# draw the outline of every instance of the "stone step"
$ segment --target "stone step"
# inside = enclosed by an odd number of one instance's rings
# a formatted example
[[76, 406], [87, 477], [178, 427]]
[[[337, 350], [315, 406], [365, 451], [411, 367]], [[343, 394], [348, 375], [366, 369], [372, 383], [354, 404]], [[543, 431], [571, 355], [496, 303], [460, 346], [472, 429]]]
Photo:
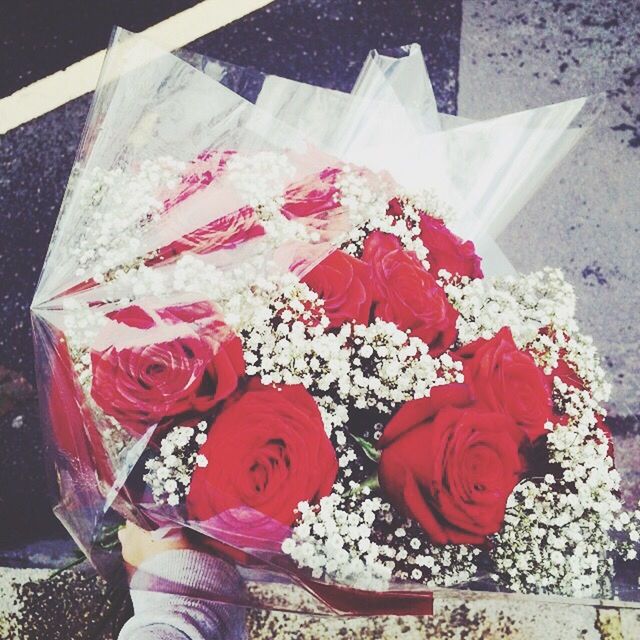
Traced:
[[[556, 640], [637, 640], [640, 636], [640, 609], [592, 604], [571, 604], [559, 599], [529, 598], [505, 594], [474, 594], [452, 591], [436, 598], [435, 614], [430, 617], [387, 617], [367, 618], [323, 617], [268, 611], [250, 610], [248, 616], [248, 636], [250, 640], [304, 640], [343, 639], [388, 640], [401, 638], [407, 640]], [[111, 588], [87, 566], [54, 575], [50, 569], [28, 569], [0, 568], [0, 638], [8, 640], [116, 640], [119, 629], [131, 613], [128, 594]]]

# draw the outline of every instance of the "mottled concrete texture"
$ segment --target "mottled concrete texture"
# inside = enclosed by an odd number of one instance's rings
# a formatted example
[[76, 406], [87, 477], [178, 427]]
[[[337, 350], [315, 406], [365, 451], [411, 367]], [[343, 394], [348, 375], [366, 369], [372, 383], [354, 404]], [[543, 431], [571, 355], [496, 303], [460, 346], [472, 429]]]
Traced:
[[[609, 96], [606, 107], [594, 130], [579, 144], [501, 237], [499, 242], [519, 270], [533, 270], [548, 264], [562, 267], [578, 293], [578, 316], [584, 330], [595, 338], [614, 385], [612, 413], [626, 417], [639, 414], [640, 326], [637, 321], [639, 303], [640, 193], [640, 4], [635, 0], [465, 0], [463, 7], [458, 103], [460, 116], [483, 118], [603, 91]], [[634, 427], [634, 421], [627, 421], [625, 432]]]
[[[434, 615], [429, 617], [380, 617], [367, 619], [312, 616], [252, 610], [248, 612], [248, 640], [326, 640], [340, 638], [347, 640], [427, 640], [637, 640], [640, 627], [640, 610], [587, 605], [568, 605], [560, 600], [547, 602], [495, 594], [473, 597], [453, 592], [444, 599], [436, 599]], [[116, 640], [118, 629], [129, 614], [130, 606], [126, 592], [112, 589], [101, 579], [85, 571], [70, 571], [51, 578], [50, 571], [40, 570], [6, 570], [0, 577], [0, 638], [11, 640]]]

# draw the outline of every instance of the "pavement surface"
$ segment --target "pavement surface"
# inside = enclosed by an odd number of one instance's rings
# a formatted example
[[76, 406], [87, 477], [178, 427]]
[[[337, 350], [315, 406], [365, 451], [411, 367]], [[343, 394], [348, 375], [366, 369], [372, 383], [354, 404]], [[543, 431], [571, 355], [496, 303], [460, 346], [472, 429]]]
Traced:
[[609, 411], [625, 498], [636, 503], [640, 496], [640, 325], [637, 320], [640, 309], [640, 86], [640, 2], [627, 0], [601, 1], [464, 0], [459, 71], [458, 113], [469, 118], [485, 118], [566, 100], [574, 96], [606, 93], [606, 104], [592, 131], [588, 132], [497, 240], [518, 271], [528, 272], [550, 264], [561, 268], [577, 292], [577, 318], [584, 332], [594, 337], [613, 388]]
[[640, 3], [627, 0], [615, 1], [576, 2], [557, 0], [551, 2], [470, 0], [464, 1], [459, 77], [458, 112], [470, 118], [483, 118], [569, 99], [576, 96], [607, 92], [606, 105], [593, 130], [579, 143], [500, 238], [500, 243], [519, 270], [528, 271], [550, 264], [560, 266], [575, 287], [578, 300], [578, 318], [585, 332], [593, 336], [603, 356], [614, 386], [611, 408], [618, 416], [640, 414], [640, 325], [635, 320], [640, 309], [640, 278], [638, 254], [640, 247], [640, 106]]
[[[640, 329], [636, 321], [639, 301], [638, 251], [640, 247], [640, 61], [640, 2], [626, 0], [277, 0], [189, 44], [189, 48], [213, 57], [327, 87], [349, 90], [368, 50], [418, 42], [423, 50], [440, 110], [477, 119], [600, 91], [607, 92], [609, 103], [595, 131], [578, 146], [498, 240], [517, 268], [530, 270], [547, 263], [562, 267], [578, 290], [580, 323], [596, 340], [614, 381], [613, 426], [627, 496], [638, 496], [640, 394], [638, 388]], [[105, 599], [105, 587], [93, 576], [71, 572], [54, 583], [43, 582], [45, 567], [60, 566], [72, 555], [73, 545], [51, 513], [45, 459], [39, 425], [28, 310], [92, 97], [87, 93], [0, 136], [0, 565], [15, 568], [1, 573], [0, 601], [22, 621], [9, 632], [20, 638], [112, 638], [115, 630], [103, 628], [104, 619], [121, 620], [122, 598]], [[23, 0], [0, 12], [0, 99], [105, 47], [114, 23], [136, 32], [197, 4], [193, 1], [109, 0], [102, 2]], [[545, 609], [498, 602], [465, 603], [462, 599], [428, 622], [331, 623], [322, 627], [286, 617], [252, 613], [252, 637], [358, 637], [527, 638], [639, 638], [640, 620], [629, 612], [607, 614], [594, 607]], [[73, 632], [55, 624], [69, 617], [64, 603], [76, 601], [80, 594], [88, 604]]]
[[3, 63], [0, 67], [0, 97], [4, 97], [33, 82], [49, 75], [105, 47], [108, 42], [114, 24], [119, 24], [136, 33], [195, 4], [200, 0], [137, 0], [133, 2], [126, 0], [113, 0], [97, 3], [80, 0], [63, 0], [59, 2], [45, 2], [41, 0], [22, 0], [11, 5], [3, 3], [2, 20], [0, 24], [0, 54]]

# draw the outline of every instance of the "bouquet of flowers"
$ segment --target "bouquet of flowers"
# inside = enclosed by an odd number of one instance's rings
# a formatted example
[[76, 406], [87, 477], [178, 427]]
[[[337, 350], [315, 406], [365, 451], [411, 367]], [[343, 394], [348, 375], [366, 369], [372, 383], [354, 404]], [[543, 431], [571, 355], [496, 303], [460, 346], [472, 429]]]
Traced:
[[161, 533], [177, 525], [192, 530], [214, 550], [234, 559], [252, 588], [251, 597], [279, 587], [279, 608], [301, 609], [300, 584], [336, 613], [428, 612], [435, 587], [499, 588], [528, 593], [604, 598], [614, 594], [616, 558], [634, 560], [640, 535], [640, 512], [624, 508], [605, 408], [610, 389], [593, 343], [576, 325], [574, 289], [554, 267], [526, 275], [515, 273], [494, 239], [542, 180], [575, 143], [594, 114], [594, 100], [580, 99], [477, 123], [438, 115], [420, 50], [415, 45], [390, 56], [371, 53], [351, 94], [313, 87], [182, 52], [172, 54], [119, 29], [110, 48], [33, 305], [43, 411], [54, 454], [57, 514], [96, 566], [105, 568], [101, 538], [104, 527], [124, 518]]

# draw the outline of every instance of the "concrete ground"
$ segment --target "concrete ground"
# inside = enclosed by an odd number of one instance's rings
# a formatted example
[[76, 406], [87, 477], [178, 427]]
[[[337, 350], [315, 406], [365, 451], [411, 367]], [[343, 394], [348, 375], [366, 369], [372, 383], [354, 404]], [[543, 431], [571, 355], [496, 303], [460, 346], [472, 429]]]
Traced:
[[[427, 617], [331, 618], [250, 609], [247, 614], [248, 640], [327, 640], [332, 638], [375, 640], [513, 640], [638, 640], [640, 627], [640, 611], [636, 608], [568, 604], [561, 599], [546, 601], [507, 595], [490, 594], [474, 595], [453, 592], [445, 598], [436, 598], [434, 615]], [[126, 594], [115, 591], [91, 572], [73, 571], [48, 579], [49, 571], [41, 569], [7, 569], [0, 577], [0, 637], [10, 640], [116, 640], [119, 627], [131, 613]]]
[[[596, 339], [614, 383], [612, 423], [627, 496], [638, 496], [640, 451], [638, 386], [640, 330], [637, 325], [640, 176], [640, 3], [630, 0], [276, 0], [192, 42], [188, 47], [212, 56], [312, 83], [348, 90], [368, 49], [418, 42], [422, 45], [440, 109], [476, 119], [599, 91], [607, 91], [608, 105], [597, 127], [550, 178], [498, 241], [517, 267], [526, 271], [548, 263], [562, 267], [578, 290], [580, 323]], [[62, 565], [73, 553], [73, 544], [51, 514], [38, 420], [28, 308], [92, 96], [87, 93], [0, 135], [0, 480], [0, 567], [0, 620], [0, 638], [112, 638], [128, 612], [125, 594], [114, 593], [90, 572], [69, 572], [49, 581], [49, 567]], [[491, 595], [477, 599], [456, 595], [436, 606], [436, 615], [431, 619], [323, 620], [257, 612], [250, 613], [251, 638], [329, 638], [506, 638], [555, 640], [640, 638], [640, 619], [636, 610], [545, 603]], [[104, 48], [113, 22], [137, 31], [197, 4], [192, 1], [111, 0], [94, 4], [72, 0], [23, 0], [0, 19], [0, 101], [18, 90]]]

